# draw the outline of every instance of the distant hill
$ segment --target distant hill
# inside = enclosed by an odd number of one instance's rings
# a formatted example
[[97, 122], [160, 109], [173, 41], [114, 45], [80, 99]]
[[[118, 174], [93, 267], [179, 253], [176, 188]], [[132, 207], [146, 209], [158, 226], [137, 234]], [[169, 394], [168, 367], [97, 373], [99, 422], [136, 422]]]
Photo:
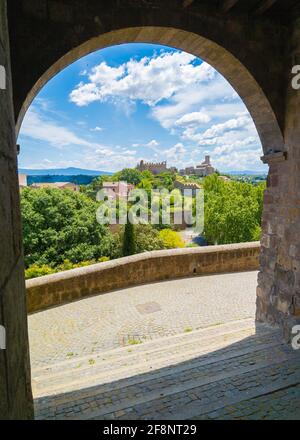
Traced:
[[108, 175], [112, 175], [113, 173], [105, 171], [98, 171], [75, 168], [69, 167], [71, 168], [51, 169], [34, 170], [32, 169], [24, 169], [20, 168], [19, 171], [20, 174], [25, 174], [29, 176], [80, 176], [78, 175], [85, 176], [93, 176]]
[[31, 185], [37, 183], [46, 183], [65, 182], [69, 182], [73, 183], [77, 185], [89, 185], [94, 179], [98, 177], [99, 176], [91, 175], [92, 176], [86, 175], [47, 175], [34, 175], [30, 176], [31, 175], [27, 176], [27, 181], [28, 185]]
[[267, 172], [262, 171], [244, 170], [242, 171], [232, 171], [226, 172], [226, 174], [231, 175], [253, 175], [262, 176], [267, 175]]

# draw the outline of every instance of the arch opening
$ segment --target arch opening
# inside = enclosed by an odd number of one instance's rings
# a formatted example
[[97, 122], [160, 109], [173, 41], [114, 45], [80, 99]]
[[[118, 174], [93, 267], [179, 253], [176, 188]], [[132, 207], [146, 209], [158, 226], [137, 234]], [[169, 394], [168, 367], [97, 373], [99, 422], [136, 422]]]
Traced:
[[[249, 244], [251, 245], [242, 249], [242, 254], [243, 259], [245, 256], [245, 261], [250, 261], [250, 268], [251, 270], [256, 267], [259, 250], [259, 246], [257, 242], [253, 244]], [[186, 262], [182, 267], [188, 271], [186, 272], [192, 276], [198, 275], [202, 273], [201, 264], [197, 264], [193, 258], [193, 252], [191, 252], [191, 258], [187, 255], [183, 254], [184, 257], [188, 257], [186, 258]], [[41, 293], [43, 288], [43, 286], [42, 288], [43, 282], [42, 280], [40, 285], [40, 281], [39, 280], [35, 280], [37, 281], [29, 282], [28, 287], [29, 285], [29, 290], [33, 293], [29, 293], [30, 298], [32, 298], [33, 304], [35, 300], [34, 298], [36, 295], [36, 288], [41, 288]], [[231, 258], [230, 253], [232, 253], [230, 248], [229, 247], [228, 261], [233, 264], [235, 268], [238, 268], [240, 263], [239, 264], [240, 254], [234, 254], [233, 261], [234, 259], [234, 263], [231, 262]], [[111, 264], [110, 268], [111, 268], [110, 274], [111, 280], [115, 279], [117, 280], [118, 278], [114, 276], [114, 272], [112, 271], [117, 271], [118, 269], [118, 263], [115, 264], [114, 262], [110, 262]], [[205, 164], [208, 169], [210, 169], [211, 168], [209, 160], [209, 159], [208, 155], [205, 160]], [[171, 266], [167, 266], [166, 270], [169, 271], [169, 274], [163, 276], [162, 278], [164, 277], [169, 278], [172, 271], [173, 270], [169, 267]], [[150, 179], [152, 179], [152, 176], [149, 176], [149, 174], [144, 174], [143, 177], [146, 177], [145, 180]], [[160, 167], [165, 167], [167, 163], [163, 162], [159, 164], [160, 166], [158, 171], [160, 171]], [[90, 284], [88, 280], [84, 282], [86, 287], [89, 289]], [[155, 267], [155, 271], [159, 274], [158, 265], [159, 267], [159, 261]], [[253, 282], [256, 283], [255, 278], [255, 274], [253, 279], [251, 279], [252, 285], [253, 288]], [[145, 185], [144, 184], [146, 182], [137, 182], [139, 183], [143, 183], [144, 187], [147, 189], [147, 181]], [[96, 287], [98, 290], [98, 294], [100, 287], [98, 283], [97, 282]], [[69, 298], [73, 299], [72, 294], [72, 292], [69, 292], [70, 296]], [[69, 198], [73, 198], [74, 195], [69, 194]], [[188, 263], [189, 259], [190, 258], [192, 259], [191, 264]], [[46, 281], [51, 285], [51, 281], [50, 279]], [[40, 294], [42, 295], [38, 295], [41, 300], [43, 296], [44, 295]], [[48, 292], [50, 296], [51, 294], [49, 293], [52, 287], [50, 287]], [[69, 269], [66, 267], [62, 267], [64, 268], [60, 270], [67, 269], [65, 270]], [[140, 164], [140, 166], [144, 165], [148, 166], [149, 164], [148, 165], [143, 163], [144, 164]], [[215, 260], [214, 260], [211, 267], [215, 264]], [[132, 184], [136, 184], [136, 182], [129, 182]], [[166, 176], [167, 181], [170, 176]], [[180, 252], [178, 252], [178, 257], [180, 257]], [[168, 171], [170, 170], [166, 170], [163, 168], [163, 171]], [[139, 171], [148, 171], [143, 169]], [[45, 194], [43, 195], [46, 197], [49, 195]], [[81, 281], [80, 280], [79, 283], [82, 287]], [[49, 297], [48, 302], [48, 306], [50, 301]], [[214, 185], [214, 181], [212, 181], [212, 185]], [[250, 237], [249, 240], [250, 241], [253, 237]], [[233, 251], [237, 248], [233, 247]], [[214, 244], [213, 241], [209, 244]], [[140, 261], [137, 258], [136, 262]], [[31, 310], [36, 312], [36, 309]], [[94, 270], [92, 269], [88, 269], [92, 271]], [[123, 275], [123, 279], [126, 278]], [[81, 293], [81, 288], [79, 288], [79, 289]], [[196, 244], [194, 243], [188, 243], [191, 244]], [[37, 303], [35, 306], [38, 307]], [[227, 268], [231, 266], [226, 266]], [[32, 291], [30, 290], [31, 288], [32, 286]], [[252, 288], [253, 292], [254, 294], [254, 288], [253, 290]], [[154, 176], [153, 175], [153, 180], [154, 180]], [[120, 179], [123, 180], [123, 177]], [[57, 202], [57, 199], [54, 201]], [[202, 245], [200, 244], [199, 248]], [[237, 258], [234, 257], [237, 255]], [[246, 267], [249, 269], [249, 266]], [[106, 281], [109, 278], [107, 277]], [[68, 356], [68, 353], [65, 355]], [[148, 249], [146, 250], [150, 250], [152, 249]], [[106, 288], [108, 288], [107, 286], [106, 284]], [[79, 292], [77, 289], [77, 293]], [[254, 302], [253, 300], [253, 304], [254, 306]], [[179, 273], [182, 274], [182, 272]], [[124, 179], [125, 181], [125, 176]], [[31, 222], [31, 217], [30, 220]], [[246, 241], [248, 240], [243, 240]], [[226, 242], [221, 242], [224, 243]], [[209, 256], [208, 259], [209, 261]], [[71, 358], [71, 353], [70, 356]]]

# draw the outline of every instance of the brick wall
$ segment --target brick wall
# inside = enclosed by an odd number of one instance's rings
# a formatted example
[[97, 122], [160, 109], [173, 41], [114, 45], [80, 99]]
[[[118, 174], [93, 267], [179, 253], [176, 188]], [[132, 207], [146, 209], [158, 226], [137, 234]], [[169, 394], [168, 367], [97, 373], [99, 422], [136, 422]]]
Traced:
[[300, 321], [300, 117], [300, 90], [293, 89], [291, 85], [292, 78], [291, 74], [292, 66], [300, 63], [300, 19], [293, 24], [289, 49], [289, 58], [287, 76], [287, 93], [285, 131], [284, 135], [286, 155], [272, 156], [268, 161], [270, 166], [268, 180], [268, 187], [265, 193], [264, 202], [262, 248], [260, 263], [261, 270], [258, 278], [257, 299], [257, 320], [279, 324], [283, 327], [286, 339], [290, 340], [292, 327]]

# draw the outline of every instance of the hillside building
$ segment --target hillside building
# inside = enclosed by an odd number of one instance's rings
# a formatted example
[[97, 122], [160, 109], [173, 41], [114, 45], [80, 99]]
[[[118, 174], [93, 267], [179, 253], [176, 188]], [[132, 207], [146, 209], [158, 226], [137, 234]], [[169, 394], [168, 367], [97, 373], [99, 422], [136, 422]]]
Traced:
[[140, 171], [149, 171], [153, 174], [156, 175], [165, 172], [170, 172], [174, 173], [178, 171], [175, 167], [167, 168], [167, 163], [166, 161], [158, 163], [152, 163], [141, 160], [139, 164], [138, 164], [136, 168]]
[[47, 188], [64, 189], [68, 189], [75, 192], [79, 192], [81, 190], [80, 189], [79, 185], [77, 185], [71, 182], [54, 182], [52, 183], [35, 183], [31, 185], [31, 188], [38, 189]]
[[208, 154], [206, 157], [205, 155], [205, 160], [199, 165], [195, 167], [188, 167], [180, 171], [181, 176], [182, 175], [196, 175], [200, 177], [205, 177], [214, 173], [215, 172], [215, 168], [211, 165], [210, 157]]
[[192, 196], [195, 197], [197, 193], [197, 190], [201, 189], [200, 185], [194, 182], [185, 182], [180, 180], [176, 180], [174, 183], [174, 187], [175, 189], [179, 189], [182, 193], [184, 196], [184, 191], [187, 190], [193, 191], [192, 192]]
[[104, 182], [103, 185], [103, 189], [108, 197], [108, 198], [112, 199], [119, 198], [123, 199], [127, 199], [130, 192], [131, 191], [135, 188], [135, 186], [124, 181], [119, 181], [121, 182]]

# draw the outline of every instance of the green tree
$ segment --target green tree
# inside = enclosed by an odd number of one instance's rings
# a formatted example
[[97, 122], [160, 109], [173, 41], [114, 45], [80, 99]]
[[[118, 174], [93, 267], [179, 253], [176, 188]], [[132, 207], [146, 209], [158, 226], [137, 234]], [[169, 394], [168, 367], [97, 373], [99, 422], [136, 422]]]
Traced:
[[141, 181], [143, 178], [142, 172], [138, 171], [140, 170], [127, 168], [113, 175], [112, 180], [115, 181], [126, 181], [126, 182], [134, 185], [138, 185]]
[[215, 174], [204, 179], [205, 215], [205, 224], [204, 235], [208, 242], [212, 244], [221, 244], [245, 242], [258, 240], [260, 234], [260, 228], [264, 185], [257, 187], [248, 183], [232, 181], [224, 181]]
[[135, 232], [134, 226], [127, 218], [127, 222], [124, 229], [123, 244], [123, 256], [128, 256], [132, 255], [136, 253]]
[[40, 266], [47, 265], [54, 267], [60, 264], [65, 260], [69, 260], [73, 263], [105, 257], [115, 258], [119, 256], [120, 248], [117, 242], [118, 238], [113, 235], [107, 227], [99, 224], [96, 219], [97, 203], [82, 193], [75, 193], [69, 190], [62, 190], [49, 188], [37, 189], [26, 188], [21, 193], [21, 203], [23, 227], [25, 261], [26, 267], [36, 264]]

